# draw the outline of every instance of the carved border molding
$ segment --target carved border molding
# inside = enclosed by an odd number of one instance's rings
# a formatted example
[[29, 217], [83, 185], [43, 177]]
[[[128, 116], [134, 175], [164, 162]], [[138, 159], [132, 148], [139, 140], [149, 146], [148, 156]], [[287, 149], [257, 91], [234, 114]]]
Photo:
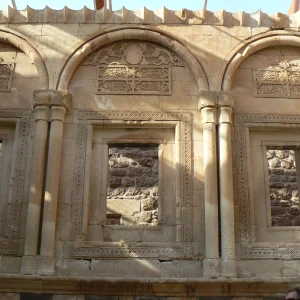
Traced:
[[[162, 257], [183, 259], [192, 258], [192, 205], [193, 185], [192, 158], [192, 134], [191, 127], [192, 117], [189, 112], [179, 111], [117, 111], [95, 110], [78, 110], [78, 121], [76, 132], [76, 145], [75, 162], [73, 182], [73, 194], [71, 210], [71, 240], [75, 241], [70, 247], [70, 255], [74, 257], [127, 257], [154, 258]], [[180, 152], [182, 164], [180, 168], [181, 180], [180, 178], [181, 191], [181, 195], [180, 199], [176, 199], [177, 208], [181, 208], [181, 214], [176, 216], [177, 225], [181, 226], [181, 242], [178, 243], [179, 247], [161, 247], [157, 245], [152, 247], [133, 246], [125, 247], [110, 246], [108, 242], [105, 246], [99, 245], [82, 240], [83, 196], [84, 191], [86, 146], [87, 142], [87, 124], [88, 120], [111, 120], [134, 121], [155, 121], [160, 122], [163, 126], [162, 121], [178, 121], [180, 125], [180, 130], [181, 147]]]
[[15, 135], [16, 149], [16, 157], [13, 158], [15, 162], [14, 179], [12, 189], [12, 195], [8, 204], [6, 228], [6, 238], [0, 239], [0, 254], [5, 254], [18, 255], [19, 238], [21, 222], [22, 205], [24, 198], [24, 189], [26, 165], [27, 160], [28, 142], [30, 135], [31, 116], [32, 112], [31, 110], [17, 109], [0, 109], [0, 118], [6, 119], [13, 118], [13, 119], [18, 118], [19, 120], [17, 125]]
[[236, 149], [237, 174], [238, 178], [239, 203], [240, 219], [240, 232], [241, 254], [243, 259], [269, 259], [279, 258], [284, 259], [300, 258], [300, 247], [281, 247], [275, 248], [274, 243], [270, 243], [270, 247], [255, 247], [251, 240], [255, 234], [253, 231], [251, 224], [251, 206], [249, 194], [248, 169], [247, 152], [247, 147], [246, 140], [248, 128], [251, 124], [264, 123], [293, 124], [300, 124], [300, 115], [276, 115], [254, 114], [236, 114], [234, 122], [235, 129]]
[[15, 65], [14, 63], [9, 63], [1, 62], [0, 65], [0, 92], [10, 92], [11, 90], [12, 79], [14, 71]]

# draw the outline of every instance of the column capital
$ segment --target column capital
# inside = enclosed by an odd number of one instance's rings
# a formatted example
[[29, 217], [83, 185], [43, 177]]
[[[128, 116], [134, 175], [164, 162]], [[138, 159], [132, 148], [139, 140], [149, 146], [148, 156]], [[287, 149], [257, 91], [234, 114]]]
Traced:
[[199, 92], [198, 109], [201, 109], [205, 107], [216, 107], [227, 106], [234, 107], [234, 97], [232, 92], [230, 91], [214, 91], [202, 90]]
[[64, 106], [52, 106], [51, 109], [51, 121], [62, 121], [63, 123], [65, 115], [65, 114], [67, 110]]
[[62, 106], [69, 110], [71, 109], [71, 94], [69, 94], [67, 90], [35, 90], [33, 93], [33, 105], [34, 107], [39, 106]]
[[217, 111], [216, 107], [205, 107], [201, 109], [202, 123], [203, 125], [207, 123], [210, 123], [217, 124]]
[[223, 107], [219, 107], [218, 113], [219, 119], [219, 124], [222, 124], [227, 123], [232, 124], [232, 115], [233, 111], [232, 107], [226, 106], [221, 106]]
[[50, 111], [48, 106], [44, 105], [39, 105], [37, 106], [36, 106], [34, 111], [35, 113], [35, 121], [40, 121], [40, 120], [49, 122], [49, 113]]

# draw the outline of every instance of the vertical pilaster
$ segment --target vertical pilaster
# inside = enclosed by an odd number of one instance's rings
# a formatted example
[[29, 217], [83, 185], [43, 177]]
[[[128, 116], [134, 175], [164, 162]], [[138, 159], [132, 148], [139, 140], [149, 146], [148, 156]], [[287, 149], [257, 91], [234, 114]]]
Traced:
[[219, 103], [219, 170], [220, 201], [221, 242], [221, 273], [223, 277], [237, 277], [237, 267], [235, 251], [234, 208], [233, 185], [232, 156], [232, 116], [233, 110], [231, 106], [228, 106], [228, 103]]
[[203, 92], [200, 99], [201, 103], [200, 104], [203, 128], [203, 140], [204, 172], [204, 185], [205, 207], [205, 258], [203, 261], [203, 277], [210, 278], [215, 278], [220, 276], [219, 238], [218, 207], [218, 191], [217, 168], [217, 147], [216, 143], [217, 139], [216, 131], [217, 117], [217, 110], [214, 101], [210, 92]]
[[44, 178], [47, 141], [48, 135], [49, 107], [47, 101], [45, 101], [44, 105], [36, 104], [35, 109], [34, 139], [33, 144], [33, 152], [31, 170], [27, 216], [28, 221], [26, 225], [25, 244], [23, 261], [22, 262], [22, 273], [30, 274], [35, 273], [35, 268], [32, 269], [32, 257], [36, 256], [37, 254], [39, 236], [40, 218], [42, 203], [43, 182]]
[[35, 92], [47, 98], [49, 102], [50, 112], [50, 128], [48, 146], [47, 168], [46, 171], [44, 195], [43, 196], [44, 206], [42, 218], [42, 229], [40, 255], [37, 265], [37, 273], [45, 275], [53, 275], [55, 272], [55, 260], [54, 256], [55, 250], [55, 241], [56, 219], [57, 209], [58, 193], [59, 179], [61, 164], [61, 157], [64, 120], [65, 114], [70, 105], [70, 98], [67, 91], [59, 91], [53, 90], [51, 91], [37, 91]]

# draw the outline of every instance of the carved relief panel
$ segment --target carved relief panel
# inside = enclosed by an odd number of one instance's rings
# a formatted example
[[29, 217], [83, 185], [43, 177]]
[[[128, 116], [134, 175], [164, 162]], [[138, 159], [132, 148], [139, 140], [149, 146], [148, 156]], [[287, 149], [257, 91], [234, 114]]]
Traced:
[[10, 92], [11, 88], [12, 79], [14, 68], [14, 64], [12, 63], [4, 63], [3, 60], [2, 61], [0, 57], [0, 92]]
[[256, 93], [256, 97], [275, 97], [296, 98], [300, 98], [300, 65], [296, 64], [289, 63], [287, 60], [283, 60], [277, 65], [272, 66], [267, 69], [262, 69], [254, 70], [254, 78]]
[[135, 42], [129, 43], [117, 43], [96, 51], [91, 54], [84, 60], [83, 65], [88, 66], [97, 66], [97, 83], [96, 94], [141, 94], [168, 95], [172, 94], [171, 76], [172, 72], [172, 66], [183, 67], [183, 62], [178, 56], [163, 48], [154, 44]]

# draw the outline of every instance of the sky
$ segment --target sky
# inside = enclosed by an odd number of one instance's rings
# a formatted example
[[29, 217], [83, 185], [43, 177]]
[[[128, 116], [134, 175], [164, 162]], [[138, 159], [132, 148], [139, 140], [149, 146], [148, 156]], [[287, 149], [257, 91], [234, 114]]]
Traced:
[[[260, 9], [265, 13], [271, 14], [277, 12], [281, 12], [286, 14], [292, 1], [293, 0], [251, 0], [247, 1], [239, 0], [208, 0], [207, 10], [216, 11], [223, 9], [229, 12], [233, 12], [244, 11], [250, 13], [254, 12]], [[112, 0], [113, 10], [119, 10], [123, 5], [128, 9], [133, 10], [137, 10], [145, 6], [149, 9], [154, 10], [161, 8], [164, 4], [166, 8], [174, 10], [185, 8], [192, 10], [202, 9], [204, 0], [186, 0], [182, 1], [176, 0]], [[15, 0], [18, 9], [24, 9], [27, 5], [35, 9], [42, 9], [47, 5], [53, 9], [61, 9], [65, 6], [75, 10], [83, 8], [84, 5], [91, 9], [94, 8], [93, 0]], [[0, 10], [6, 10], [8, 5], [12, 6], [11, 0], [0, 0]]]

